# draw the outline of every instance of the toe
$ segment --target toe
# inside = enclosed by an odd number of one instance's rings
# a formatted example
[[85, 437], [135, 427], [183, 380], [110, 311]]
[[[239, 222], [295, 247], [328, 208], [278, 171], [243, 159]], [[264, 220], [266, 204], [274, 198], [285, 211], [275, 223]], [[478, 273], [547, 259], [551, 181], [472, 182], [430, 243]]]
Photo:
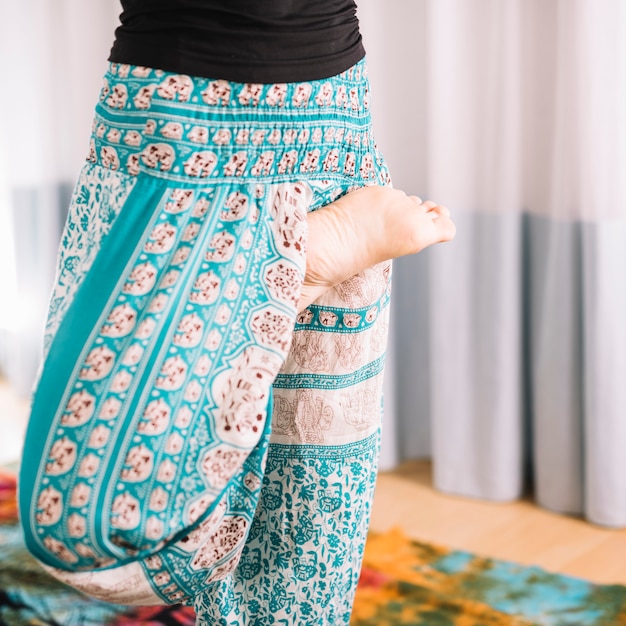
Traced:
[[442, 215], [434, 219], [433, 221], [436, 225], [437, 230], [439, 235], [439, 242], [447, 242], [453, 240], [456, 234], [456, 227], [453, 221], [446, 216]]

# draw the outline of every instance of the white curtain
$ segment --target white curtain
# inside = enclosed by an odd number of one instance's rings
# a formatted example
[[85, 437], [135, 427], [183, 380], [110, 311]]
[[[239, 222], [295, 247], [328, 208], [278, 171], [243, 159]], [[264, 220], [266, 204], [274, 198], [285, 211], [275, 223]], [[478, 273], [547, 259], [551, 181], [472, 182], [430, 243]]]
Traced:
[[399, 456], [432, 455], [436, 486], [445, 492], [495, 500], [516, 499], [531, 480], [539, 503], [555, 511], [582, 514], [599, 525], [626, 526], [626, 170], [626, 4], [621, 0], [396, 0], [390, 3], [362, 0], [360, 6], [372, 73], [374, 110], [382, 150], [390, 163], [396, 186], [449, 205], [457, 221], [457, 240], [395, 265], [395, 379], [388, 382], [388, 393], [394, 393], [392, 441], [386, 440], [387, 459], [396, 441]]
[[[396, 263], [393, 335], [388, 363], [383, 464], [387, 468], [403, 458], [433, 456], [436, 487], [450, 493], [496, 500], [515, 499], [530, 482], [540, 503], [556, 511], [584, 514], [590, 521], [609, 526], [626, 525], [626, 94], [626, 2], [615, 0], [358, 0], [373, 86], [373, 106], [378, 139], [398, 188], [448, 204], [459, 227], [456, 241]], [[69, 194], [85, 154], [92, 114], [119, 10], [118, 0], [22, 0], [0, 3], [0, 233], [0, 366], [24, 394], [34, 378], [57, 242]]]
[[54, 273], [57, 245], [74, 181], [86, 155], [94, 104], [97, 99], [119, 12], [118, 0], [98, 0], [92, 3], [81, 0], [20, 0], [0, 2], [0, 194], [0, 369], [20, 394], [27, 395], [32, 385], [38, 365], [45, 312]]

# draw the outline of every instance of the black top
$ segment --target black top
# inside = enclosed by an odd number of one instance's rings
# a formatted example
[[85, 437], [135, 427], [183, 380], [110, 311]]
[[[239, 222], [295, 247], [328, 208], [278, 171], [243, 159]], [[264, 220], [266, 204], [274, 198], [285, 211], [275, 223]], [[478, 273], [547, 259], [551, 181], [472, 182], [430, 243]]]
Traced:
[[120, 17], [121, 25], [116, 31], [116, 38], [109, 59], [114, 62], [145, 66], [185, 74], [244, 82], [270, 83], [316, 80], [332, 76], [346, 70], [364, 56], [354, 0], [121, 0], [123, 11]]

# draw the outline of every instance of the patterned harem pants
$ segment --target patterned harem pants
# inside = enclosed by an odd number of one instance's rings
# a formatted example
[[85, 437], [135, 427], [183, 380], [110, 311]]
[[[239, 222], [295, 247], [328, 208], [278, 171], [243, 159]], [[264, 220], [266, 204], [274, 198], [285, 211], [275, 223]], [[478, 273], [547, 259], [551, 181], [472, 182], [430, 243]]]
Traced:
[[390, 182], [372, 137], [365, 61], [337, 76], [314, 82], [260, 85], [196, 78], [136, 66], [110, 65], [97, 106], [89, 154], [74, 193], [61, 244], [57, 277], [49, 312], [44, 361], [33, 403], [20, 477], [20, 510], [28, 548], [56, 577], [98, 598], [126, 604], [193, 603], [200, 624], [348, 624], [368, 524], [378, 456], [384, 354], [388, 319], [390, 264], [381, 264], [347, 280], [300, 313], [296, 308], [304, 272], [308, 212], [327, 204], [353, 188]]

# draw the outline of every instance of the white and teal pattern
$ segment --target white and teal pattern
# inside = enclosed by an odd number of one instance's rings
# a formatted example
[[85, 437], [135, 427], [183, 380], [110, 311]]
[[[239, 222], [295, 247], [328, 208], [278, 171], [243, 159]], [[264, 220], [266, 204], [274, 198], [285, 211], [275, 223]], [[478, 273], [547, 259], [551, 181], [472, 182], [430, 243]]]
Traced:
[[248, 624], [255, 626], [274, 624], [297, 624], [301, 626], [348, 624], [355, 590], [358, 580], [375, 482], [379, 440], [376, 434], [358, 443], [341, 446], [270, 446], [260, 501], [240, 562], [232, 576], [208, 588], [194, 603], [199, 622], [209, 624]]
[[46, 351], [83, 277], [89, 269], [99, 249], [101, 240], [108, 232], [137, 179], [102, 167], [98, 165], [86, 164], [81, 172], [72, 197], [70, 208], [60, 247], [54, 292], [51, 296], [44, 343]]
[[307, 234], [306, 214], [357, 186], [388, 183], [388, 176], [371, 134], [364, 62], [331, 79], [300, 84], [254, 85], [187, 77], [139, 67], [111, 65], [97, 109], [89, 156], [75, 191], [61, 247], [58, 273], [48, 324], [49, 347], [34, 400], [21, 473], [20, 508], [28, 547], [57, 577], [96, 597], [128, 604], [194, 603], [201, 623], [347, 624], [367, 529], [377, 460], [390, 279], [389, 264], [373, 267], [333, 289], [303, 312], [295, 311], [304, 272]]

